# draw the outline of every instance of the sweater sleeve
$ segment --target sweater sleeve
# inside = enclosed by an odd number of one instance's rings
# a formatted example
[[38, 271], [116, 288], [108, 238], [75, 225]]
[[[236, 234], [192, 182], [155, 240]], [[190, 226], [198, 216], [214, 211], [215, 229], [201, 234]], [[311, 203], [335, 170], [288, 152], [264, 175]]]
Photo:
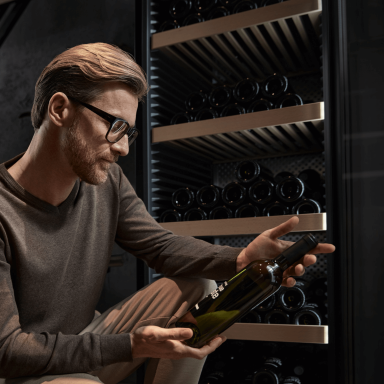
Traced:
[[116, 238], [116, 242], [124, 249], [144, 261], [157, 272], [169, 276], [199, 277], [220, 280], [231, 278], [236, 274], [236, 259], [243, 248], [234, 248], [227, 246], [212, 245], [202, 240], [184, 236], [178, 236], [167, 230], [154, 220], [147, 210], [142, 200], [138, 198], [133, 188], [119, 167], [120, 175], [120, 208]]
[[131, 361], [131, 345], [130, 334], [102, 335], [87, 333], [83, 335], [51, 334], [47, 332], [38, 333], [22, 331], [19, 319], [19, 314], [12, 283], [10, 271], [11, 267], [6, 258], [7, 248], [9, 254], [9, 249], [2, 238], [2, 229], [0, 224], [0, 301], [1, 305], [0, 316], [0, 378], [13, 378], [23, 376], [34, 376], [48, 374], [58, 374], [94, 371], [111, 364], [124, 361]]

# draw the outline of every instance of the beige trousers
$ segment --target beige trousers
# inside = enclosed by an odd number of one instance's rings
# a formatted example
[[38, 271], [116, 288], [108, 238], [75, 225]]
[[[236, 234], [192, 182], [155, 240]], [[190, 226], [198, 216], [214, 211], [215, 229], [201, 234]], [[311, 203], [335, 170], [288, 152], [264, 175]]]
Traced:
[[[134, 332], [137, 328], [148, 325], [153, 325], [166, 328], [172, 327], [179, 317], [185, 313], [189, 308], [216, 289], [216, 283], [210, 280], [191, 278], [162, 278], [137, 292], [100, 315], [96, 314], [93, 320], [80, 334], [90, 332], [98, 334], [114, 334]], [[147, 360], [145, 357], [125, 363], [118, 363], [105, 367], [99, 371], [94, 372], [57, 375], [47, 375], [36, 377], [23, 377], [15, 379], [0, 379], [0, 384], [39, 384], [52, 381], [56, 379], [65, 379], [66, 383], [96, 383], [114, 384], [120, 382], [131, 374]], [[205, 361], [189, 358], [179, 360], [159, 359], [148, 359], [145, 377], [145, 384], [197, 384]]]

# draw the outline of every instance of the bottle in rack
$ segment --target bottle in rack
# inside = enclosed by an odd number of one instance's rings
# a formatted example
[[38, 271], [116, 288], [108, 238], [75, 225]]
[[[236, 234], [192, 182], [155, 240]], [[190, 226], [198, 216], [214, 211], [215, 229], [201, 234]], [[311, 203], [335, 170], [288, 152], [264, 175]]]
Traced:
[[208, 218], [207, 213], [199, 207], [193, 207], [185, 212], [183, 219], [185, 221], [194, 221], [207, 220]]
[[283, 384], [301, 384], [301, 380], [298, 377], [294, 376], [289, 376], [285, 377], [285, 378], [283, 382]]
[[225, 219], [232, 218], [233, 216], [232, 210], [228, 208], [225, 206], [217, 206], [210, 211], [209, 215], [209, 219], [214, 219], [212, 220], [219, 219]]
[[265, 314], [264, 321], [264, 323], [269, 324], [290, 324], [290, 315], [279, 308], [275, 308]]
[[214, 185], [206, 185], [198, 190], [196, 196], [196, 201], [197, 203], [202, 209], [210, 211], [217, 205], [221, 202], [221, 195], [222, 189]]
[[308, 303], [302, 307], [294, 316], [292, 320], [292, 323], [298, 325], [320, 325], [323, 323], [322, 318], [322, 316], [317, 304], [313, 303]]
[[294, 93], [293, 89], [289, 86], [288, 77], [275, 73], [264, 80], [261, 88], [263, 96], [265, 97], [273, 102], [275, 102], [288, 92]]
[[267, 111], [273, 109], [274, 109], [274, 104], [268, 100], [263, 98], [261, 98], [256, 100], [250, 104], [247, 110], [247, 113], [259, 112], [263, 111]]
[[263, 210], [263, 216], [275, 216], [286, 215], [290, 213], [290, 209], [286, 205], [279, 201], [275, 201], [267, 205]]
[[282, 97], [276, 102], [275, 107], [276, 108], [283, 108], [287, 107], [298, 106], [303, 105], [303, 101], [301, 97], [297, 94], [292, 93], [288, 93]]
[[172, 30], [175, 29], [180, 28], [180, 27], [179, 23], [175, 20], [167, 20], [162, 23], [159, 28], [159, 32], [163, 32], [168, 30]]
[[224, 86], [218, 86], [212, 89], [210, 93], [208, 98], [210, 105], [214, 108], [222, 109], [223, 108], [227, 105], [231, 103], [232, 99], [232, 95], [233, 91], [232, 88], [226, 85], [222, 85]]
[[195, 121], [199, 121], [213, 119], [220, 117], [217, 111], [211, 107], [207, 108], [205, 108], [199, 111], [196, 116]]
[[272, 295], [266, 300], [256, 307], [255, 310], [262, 313], [268, 312], [271, 310], [272, 310], [276, 303], [276, 298], [275, 294], [273, 295]]
[[318, 202], [312, 199], [304, 199], [300, 201], [292, 208], [292, 214], [306, 214], [321, 213], [321, 207]]
[[208, 16], [208, 19], [211, 20], [223, 17], [230, 15], [230, 11], [225, 7], [224, 6], [220, 6], [212, 9]]
[[248, 195], [251, 201], [255, 204], [261, 206], [265, 206], [270, 203], [275, 199], [275, 185], [269, 180], [261, 178], [251, 185], [248, 190]]
[[236, 208], [242, 205], [245, 201], [247, 195], [247, 191], [246, 188], [239, 183], [237, 182], [233, 182], [229, 183], [223, 188], [222, 193], [222, 200], [226, 206], [233, 208]]
[[278, 199], [286, 204], [291, 207], [301, 200], [304, 194], [305, 190], [305, 186], [301, 179], [293, 176], [287, 176], [280, 181], [276, 186], [276, 195]]
[[235, 217], [238, 218], [257, 217], [261, 216], [260, 215], [260, 212], [258, 208], [254, 205], [250, 203], [247, 203], [240, 206], [240, 207], [236, 209], [235, 213]]
[[182, 187], [173, 192], [172, 197], [172, 204], [174, 208], [181, 211], [185, 211], [195, 206], [195, 191], [191, 189], [188, 187]]
[[302, 279], [296, 278], [296, 282], [295, 286], [291, 287], [285, 287], [279, 291], [277, 295], [277, 299], [282, 309], [287, 312], [292, 313], [297, 311], [304, 307], [308, 299], [307, 294], [308, 287], [310, 283]]
[[194, 3], [194, 7], [197, 12], [204, 14], [206, 14], [211, 11], [214, 7], [218, 5], [218, 0], [195, 0]]
[[198, 13], [194, 13], [189, 15], [183, 20], [182, 25], [185, 26], [186, 26], [202, 22], [206, 21], [202, 14]]
[[243, 0], [239, 2], [238, 2], [233, 9], [233, 12], [234, 14], [243, 12], [248, 11], [254, 9], [256, 9], [258, 6], [257, 2], [252, 0]]
[[276, 184], [278, 183], [286, 177], [290, 176], [294, 176], [291, 172], [283, 171], [275, 175], [274, 179]]
[[192, 115], [191, 114], [191, 113], [184, 111], [180, 112], [179, 112], [173, 116], [170, 122], [171, 125], [174, 125], [188, 123], [193, 121], [194, 120]]
[[220, 286], [204, 299], [193, 307], [174, 324], [178, 327], [192, 328], [193, 336], [189, 339], [185, 341], [186, 344], [198, 348], [204, 345], [216, 335], [221, 333], [251, 310], [260, 304], [279, 289], [283, 280], [283, 274], [285, 270], [299, 260], [307, 253], [315, 248], [318, 243], [313, 234], [308, 234], [287, 249], [274, 259], [269, 259], [259, 260], [252, 262], [231, 279]]
[[231, 104], [230, 104], [223, 108], [220, 115], [221, 117], [232, 116], [240, 115], [246, 113], [246, 112], [245, 108], [242, 105], [235, 103]]
[[159, 222], [163, 223], [172, 222], [177, 222], [182, 220], [182, 216], [177, 210], [173, 209], [168, 209], [170, 210], [165, 210], [161, 215], [159, 219]]
[[190, 113], [194, 113], [199, 111], [205, 108], [208, 104], [208, 97], [206, 93], [202, 90], [201, 90], [190, 93], [186, 98], [185, 103], [186, 108]]
[[249, 107], [250, 103], [252, 103], [258, 96], [260, 88], [257, 82], [250, 78], [246, 78], [237, 83], [233, 91], [233, 95], [235, 100], [245, 107]]
[[309, 192], [307, 197], [312, 199], [318, 202], [322, 206], [324, 203], [325, 188], [324, 187], [324, 180], [320, 174], [316, 170], [312, 169], [307, 169], [300, 172], [298, 176], [303, 182], [306, 186]]
[[236, 168], [235, 173], [237, 179], [242, 185], [248, 186], [254, 183], [259, 179], [262, 178], [266, 179], [273, 180], [273, 175], [271, 171], [267, 168], [261, 164], [255, 161], [247, 160], [239, 163]]
[[260, 369], [257, 370], [253, 375], [252, 380], [252, 384], [282, 384], [283, 380], [282, 367], [282, 361], [277, 358], [268, 358]]
[[251, 311], [241, 318], [240, 321], [242, 323], [262, 323], [262, 319], [260, 315], [255, 310], [251, 310]]
[[192, 1], [190, 0], [175, 0], [171, 2], [169, 9], [169, 13], [172, 18], [177, 20], [185, 18], [190, 12], [192, 8]]

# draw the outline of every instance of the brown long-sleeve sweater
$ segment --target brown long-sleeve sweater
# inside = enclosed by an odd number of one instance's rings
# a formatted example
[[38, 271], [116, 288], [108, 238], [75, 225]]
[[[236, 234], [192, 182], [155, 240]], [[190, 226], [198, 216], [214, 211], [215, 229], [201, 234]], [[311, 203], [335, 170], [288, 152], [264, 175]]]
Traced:
[[89, 333], [78, 335], [93, 319], [95, 308], [102, 290], [114, 241], [125, 250], [142, 259], [151, 267], [167, 276], [192, 276], [214, 279], [227, 279], [235, 274], [235, 261], [241, 249], [214, 245], [189, 237], [177, 236], [161, 227], [149, 214], [118, 165], [112, 165], [106, 182], [96, 187], [78, 180], [68, 198], [58, 208], [43, 201], [24, 190], [6, 170], [20, 158], [22, 154], [0, 165], [0, 377], [7, 378], [26, 376], [94, 371], [113, 363], [131, 360], [130, 334], [102, 335]]

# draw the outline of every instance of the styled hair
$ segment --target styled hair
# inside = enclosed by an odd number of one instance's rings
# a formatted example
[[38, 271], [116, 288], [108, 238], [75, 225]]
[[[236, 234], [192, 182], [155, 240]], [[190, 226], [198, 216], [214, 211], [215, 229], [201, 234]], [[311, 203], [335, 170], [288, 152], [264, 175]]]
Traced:
[[93, 43], [75, 46], [56, 56], [44, 69], [38, 79], [35, 88], [35, 97], [31, 113], [32, 123], [36, 130], [41, 126], [45, 117], [51, 97], [58, 92], [63, 92], [68, 96], [89, 103], [102, 93], [102, 85], [108, 82], [117, 81], [126, 83], [140, 102], [148, 92], [148, 85], [146, 75], [142, 68], [138, 65], [130, 54], [113, 45], [102, 43]]

